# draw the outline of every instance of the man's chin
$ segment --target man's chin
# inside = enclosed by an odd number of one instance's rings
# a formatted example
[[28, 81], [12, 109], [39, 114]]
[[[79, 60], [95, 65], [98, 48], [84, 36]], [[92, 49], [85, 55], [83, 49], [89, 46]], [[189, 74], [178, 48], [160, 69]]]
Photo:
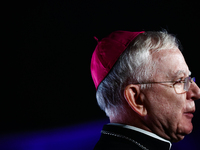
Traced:
[[188, 127], [187, 125], [183, 131], [183, 134], [187, 135], [191, 133], [193, 129], [193, 125], [190, 121], [190, 123], [188, 123]]
[[180, 126], [180, 132], [178, 132], [184, 135], [190, 134], [191, 133], [193, 129], [192, 118], [189, 118], [185, 117], [184, 119], [183, 117], [182, 124], [181, 122], [182, 126]]
[[178, 130], [177, 135], [176, 133], [176, 138], [171, 141], [173, 142], [178, 142], [184, 139], [184, 137], [192, 132], [193, 128], [193, 127], [192, 123], [190, 123], [186, 126], [184, 126], [184, 128]]

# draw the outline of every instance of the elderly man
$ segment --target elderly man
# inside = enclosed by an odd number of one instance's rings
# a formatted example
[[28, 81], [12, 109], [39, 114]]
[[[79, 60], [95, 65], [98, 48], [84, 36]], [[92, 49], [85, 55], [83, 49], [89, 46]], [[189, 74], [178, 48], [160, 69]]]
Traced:
[[116, 31], [99, 41], [95, 50], [92, 56], [91, 65], [91, 72], [94, 83], [97, 90], [96, 95], [98, 104], [110, 119], [110, 123], [104, 126], [99, 140], [94, 149], [97, 150], [156, 150], [169, 150], [171, 147], [171, 142], [176, 142], [181, 140], [192, 131], [193, 127], [192, 122], [193, 114], [195, 111], [195, 105], [194, 101], [200, 98], [200, 90], [195, 82], [195, 78], [190, 77], [191, 73], [179, 48], [178, 41], [174, 36], [164, 32], [140, 32]]

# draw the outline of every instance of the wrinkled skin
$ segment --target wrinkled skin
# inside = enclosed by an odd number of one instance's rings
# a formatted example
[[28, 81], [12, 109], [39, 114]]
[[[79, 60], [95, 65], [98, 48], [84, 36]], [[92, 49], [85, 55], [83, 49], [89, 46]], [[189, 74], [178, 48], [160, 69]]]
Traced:
[[[145, 105], [147, 109], [147, 114], [143, 120], [150, 131], [170, 141], [175, 142], [182, 140], [184, 136], [192, 132], [193, 127], [192, 122], [193, 114], [195, 110], [195, 105], [194, 101], [200, 98], [200, 90], [198, 86], [193, 82], [190, 87], [188, 92], [181, 94], [177, 94], [173, 88], [162, 84], [153, 84], [152, 87], [142, 92], [145, 100]], [[156, 63], [155, 67], [156, 71], [154, 75], [154, 82], [171, 81], [176, 81], [188, 77], [190, 73], [189, 69], [182, 54], [179, 49], [173, 49], [175, 50], [161, 51], [153, 54], [153, 59]], [[179, 74], [176, 73], [179, 72]]]

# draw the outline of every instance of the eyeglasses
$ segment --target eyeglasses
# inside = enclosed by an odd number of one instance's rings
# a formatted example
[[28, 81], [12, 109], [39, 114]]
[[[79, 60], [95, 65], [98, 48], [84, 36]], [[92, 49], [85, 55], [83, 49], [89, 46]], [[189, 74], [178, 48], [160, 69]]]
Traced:
[[[192, 82], [195, 82], [195, 77], [191, 78], [192, 77], [186, 77], [184, 80], [172, 81], [156, 82], [140, 83], [135, 83], [138, 84], [155, 84], [168, 83], [172, 83], [174, 84], [168, 86], [171, 87], [172, 89], [172, 86], [177, 94], [181, 94], [186, 93], [189, 89]], [[162, 84], [165, 85], [167, 84]]]

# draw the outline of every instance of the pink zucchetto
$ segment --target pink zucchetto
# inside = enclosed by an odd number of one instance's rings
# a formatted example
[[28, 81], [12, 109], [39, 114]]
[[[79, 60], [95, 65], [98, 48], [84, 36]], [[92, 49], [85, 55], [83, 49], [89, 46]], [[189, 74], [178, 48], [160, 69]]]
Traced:
[[112, 32], [111, 34], [104, 38], [100, 41], [98, 41], [98, 43], [93, 53], [91, 61], [91, 67], [90, 65], [92, 78], [93, 79], [96, 89], [97, 89], [99, 85], [108, 74], [120, 56], [128, 46], [132, 40], [136, 38], [140, 33], [144, 33], [144, 31], [139, 32], [121, 31], [114, 31], [116, 32]]

